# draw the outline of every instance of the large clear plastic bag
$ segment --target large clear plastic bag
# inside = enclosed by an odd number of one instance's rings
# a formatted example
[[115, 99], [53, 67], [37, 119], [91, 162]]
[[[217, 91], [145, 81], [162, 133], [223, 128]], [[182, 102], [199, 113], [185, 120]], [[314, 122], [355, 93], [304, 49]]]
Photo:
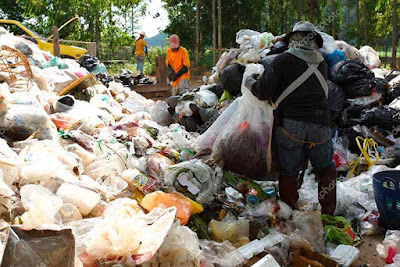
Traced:
[[[163, 243], [166, 237], [170, 231], [173, 224], [176, 212], [176, 207], [166, 208], [155, 208], [149, 213], [144, 215], [140, 213], [135, 214], [134, 212], [124, 213], [118, 212], [119, 205], [111, 205], [105, 212], [101, 221], [96, 224], [92, 231], [87, 234], [85, 244], [87, 254], [87, 259], [91, 258], [93, 265], [98, 258], [100, 261], [107, 260], [125, 260], [130, 258], [134, 260], [136, 264], [141, 264], [150, 260]], [[115, 211], [109, 211], [110, 209]]]
[[48, 189], [39, 185], [26, 185], [21, 188], [21, 197], [23, 205], [27, 211], [21, 216], [23, 223], [24, 230], [25, 229], [41, 228], [47, 224], [57, 224], [61, 225], [62, 221], [60, 216], [59, 211], [62, 206], [63, 202], [61, 198], [55, 195]]
[[172, 122], [172, 117], [168, 110], [169, 106], [168, 105], [165, 101], [157, 101], [155, 105], [152, 107], [150, 112], [152, 119], [160, 125], [163, 126], [169, 126]]
[[147, 262], [142, 265], [144, 267], [169, 266], [175, 266], [196, 267], [200, 266], [200, 258], [201, 252], [200, 247], [199, 240], [195, 232], [184, 226], [180, 226], [179, 223], [175, 223], [172, 227], [165, 240], [151, 261]]
[[334, 52], [337, 48], [338, 50], [338, 46], [336, 43], [334, 38], [330, 35], [324, 32], [318, 32], [321, 36], [323, 40], [323, 47], [319, 50], [322, 50], [320, 51], [326, 54], [330, 54]]
[[378, 68], [381, 66], [381, 61], [379, 57], [379, 55], [372, 47], [368, 46], [362, 46], [359, 51], [364, 58], [365, 58], [367, 66], [371, 69]]
[[249, 235], [249, 231], [250, 231], [249, 227], [250, 220], [240, 220], [229, 222], [224, 222], [215, 220], [211, 220], [209, 226], [214, 240], [221, 242], [228, 240], [237, 248], [242, 246], [250, 242]]
[[[267, 175], [271, 160], [271, 151], [270, 147], [271, 139], [271, 132], [273, 125], [273, 108], [269, 105], [267, 101], [260, 101], [246, 88], [245, 83], [247, 77], [253, 74], [261, 74], [264, 70], [263, 66], [259, 64], [249, 64], [243, 77], [242, 88], [242, 97], [236, 100], [232, 105], [237, 105], [234, 111], [230, 107], [219, 117], [215, 123], [218, 126], [224, 126], [217, 130], [219, 133], [214, 142], [212, 148], [214, 157], [222, 159], [224, 163], [224, 169], [237, 173], [246, 175], [252, 178], [262, 178]], [[213, 125], [205, 134], [216, 130]], [[225, 112], [229, 112], [231, 116], [225, 115]], [[218, 122], [226, 119], [226, 123]]]
[[241, 50], [246, 50], [252, 48], [256, 48], [257, 52], [262, 50], [272, 45], [272, 44], [274, 40], [274, 36], [270, 33], [266, 32], [262, 33], [255, 31], [247, 29], [243, 29], [236, 33], [236, 41], [240, 46]]
[[317, 252], [321, 253], [325, 252], [324, 234], [324, 230], [321, 218], [319, 213], [315, 211], [306, 211], [304, 212], [296, 210], [293, 214], [293, 219], [297, 228], [295, 232], [300, 236], [307, 240], [311, 243], [313, 249]]

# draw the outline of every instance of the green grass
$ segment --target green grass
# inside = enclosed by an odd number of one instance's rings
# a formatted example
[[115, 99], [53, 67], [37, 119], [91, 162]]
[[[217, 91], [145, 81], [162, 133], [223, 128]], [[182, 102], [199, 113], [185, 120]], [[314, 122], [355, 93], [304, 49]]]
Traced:
[[[379, 55], [379, 57], [384, 57], [386, 56], [386, 52], [384, 51], [377, 51]], [[387, 51], [387, 57], [392, 57], [392, 53], [391, 49]], [[399, 56], [400, 56], [400, 50], [397, 50], [396, 55]]]

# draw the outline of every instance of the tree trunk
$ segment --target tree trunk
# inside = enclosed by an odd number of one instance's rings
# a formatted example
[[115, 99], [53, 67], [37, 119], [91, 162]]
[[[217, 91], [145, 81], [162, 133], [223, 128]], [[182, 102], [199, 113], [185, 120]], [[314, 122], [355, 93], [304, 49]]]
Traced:
[[315, 23], [315, 14], [316, 4], [316, 0], [310, 0], [309, 3], [310, 7], [309, 12], [309, 20], [310, 22]]
[[333, 16], [332, 27], [332, 36], [335, 38], [333, 39], [337, 39], [336, 28], [336, 5], [335, 0], [331, 0], [332, 9], [332, 13], [331, 15]]
[[391, 65], [392, 69], [396, 69], [396, 61], [397, 43], [397, 19], [398, 21], [397, 14], [397, 7], [398, 5], [397, 0], [393, 0], [393, 25], [392, 44], [392, 52]]
[[200, 7], [199, 0], [196, 0], [196, 38], [195, 51], [196, 49], [195, 56], [195, 61], [197, 66], [199, 63], [199, 36], [200, 38], [199, 29], [199, 20], [200, 14], [199, 9]]
[[[96, 46], [96, 51], [97, 51], [96, 53], [98, 54], [100, 50], [100, 30], [99, 15], [96, 16], [95, 26], [95, 30]], [[97, 54], [96, 56], [98, 56]]]
[[357, 30], [356, 28], [357, 38], [357, 46], [360, 46], [361, 40], [360, 42], [361, 38], [361, 33], [360, 26], [361, 28], [360, 19], [360, 15], [359, 0], [356, 0], [356, 15], [357, 23], [356, 21]]
[[368, 32], [367, 30], [368, 26], [367, 9], [366, 0], [363, 0], [363, 16], [364, 32], [364, 45], [367, 45], [368, 43]]
[[285, 28], [284, 30], [284, 25], [285, 21], [284, 20], [284, 16], [283, 12], [284, 12], [283, 4], [283, 0], [279, 0], [279, 6], [280, 22], [280, 32], [284, 32]]
[[347, 0], [347, 13], [346, 28], [348, 32], [350, 25], [350, 21], [351, 5], [351, 0]]
[[301, 2], [303, 1], [299, 0], [298, 0], [296, 1], [297, 5], [297, 21], [301, 21], [302, 13], [302, 4]]
[[[218, 48], [221, 49], [222, 49], [222, 7], [221, 0], [216, 1], [218, 2]], [[219, 58], [221, 55], [221, 50], [219, 53]]]
[[213, 65], [215, 65], [216, 61], [216, 52], [217, 44], [216, 27], [216, 18], [215, 14], [216, 10], [215, 9], [215, 4], [216, 6], [215, 0], [212, 0], [212, 25], [213, 29], [212, 38], [213, 58]]

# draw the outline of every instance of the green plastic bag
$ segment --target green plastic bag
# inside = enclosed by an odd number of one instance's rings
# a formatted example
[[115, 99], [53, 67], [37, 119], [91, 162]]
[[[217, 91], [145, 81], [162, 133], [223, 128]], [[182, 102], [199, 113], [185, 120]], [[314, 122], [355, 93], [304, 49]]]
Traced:
[[219, 101], [221, 103], [226, 100], [233, 100], [233, 98], [230, 93], [226, 90], [225, 89]]
[[52, 67], [56, 66], [60, 69], [67, 69], [69, 68], [67, 64], [63, 62], [63, 60], [61, 58], [57, 57], [53, 57], [51, 60], [41, 66], [42, 69], [50, 67]]
[[322, 222], [324, 226], [324, 230], [327, 234], [327, 241], [337, 245], [341, 244], [348, 245], [353, 245], [354, 237], [350, 235], [352, 232], [354, 236], [354, 233], [349, 222], [346, 218], [339, 216], [334, 217], [329, 215], [321, 215]]

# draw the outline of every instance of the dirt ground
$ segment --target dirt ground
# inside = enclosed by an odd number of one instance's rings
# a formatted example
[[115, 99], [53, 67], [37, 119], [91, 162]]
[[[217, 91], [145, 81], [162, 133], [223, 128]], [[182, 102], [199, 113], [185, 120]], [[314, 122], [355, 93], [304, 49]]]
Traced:
[[358, 259], [352, 266], [353, 267], [365, 266], [372, 267], [381, 267], [385, 266], [385, 263], [383, 259], [381, 259], [376, 250], [376, 245], [381, 244], [384, 238], [383, 234], [380, 235], [378, 235], [368, 236], [364, 237], [364, 241], [360, 247], [358, 247], [360, 251], [360, 255]]

